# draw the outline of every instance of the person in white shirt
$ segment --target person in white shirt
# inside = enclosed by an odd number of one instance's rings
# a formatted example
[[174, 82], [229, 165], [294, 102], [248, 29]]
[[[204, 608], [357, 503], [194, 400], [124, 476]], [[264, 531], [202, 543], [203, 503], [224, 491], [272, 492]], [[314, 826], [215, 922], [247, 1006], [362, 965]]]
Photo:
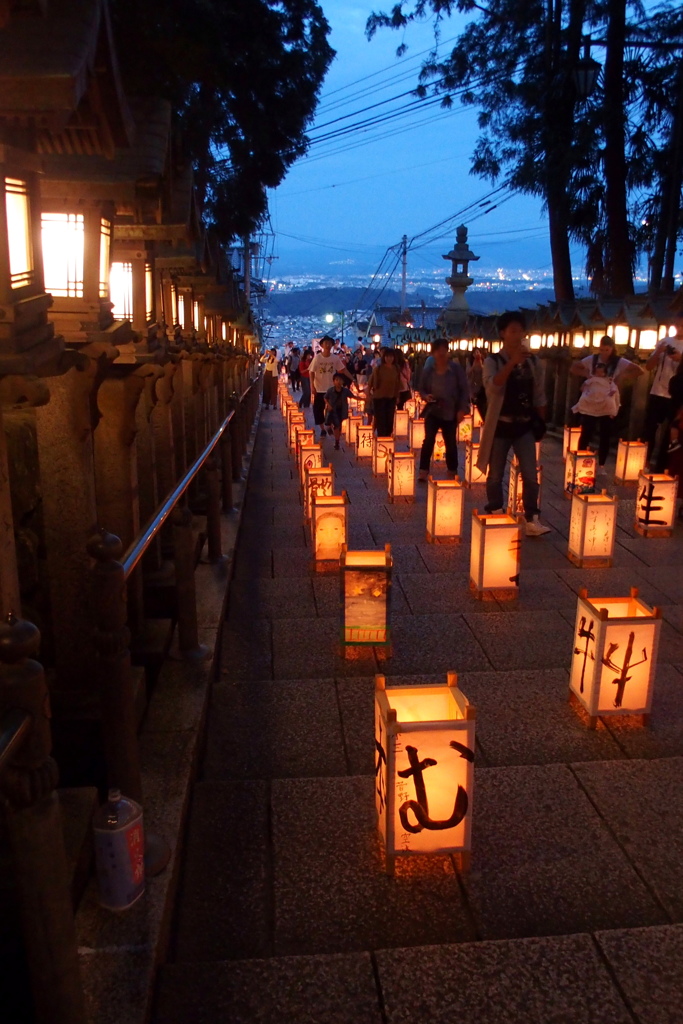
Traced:
[[667, 461], [667, 449], [670, 424], [674, 409], [674, 404], [669, 391], [669, 383], [677, 370], [683, 355], [683, 310], [679, 310], [676, 315], [676, 337], [665, 337], [657, 346], [652, 355], [645, 364], [646, 370], [655, 370], [647, 405], [644, 430], [644, 438], [648, 446], [648, 459], [652, 466], [652, 458], [659, 427], [663, 425], [662, 435], [653, 468], [655, 472], [663, 472]]
[[586, 378], [580, 398], [572, 410], [579, 413], [582, 430], [579, 445], [580, 450], [586, 450], [597, 427], [598, 430], [598, 462], [599, 472], [603, 472], [610, 445], [611, 426], [620, 406], [619, 383], [627, 378], [639, 376], [643, 371], [641, 367], [617, 354], [613, 339], [606, 335], [601, 338], [598, 353], [586, 356], [574, 362], [571, 367], [571, 374]]
[[333, 339], [325, 335], [321, 340], [321, 349], [314, 357], [309, 367], [309, 375], [313, 397], [313, 406], [314, 422], [321, 428], [321, 439], [325, 438], [326, 430], [324, 425], [325, 413], [325, 396], [328, 390], [333, 387], [333, 378], [336, 373], [340, 373], [352, 383], [352, 377], [348, 372], [343, 359], [338, 355], [332, 354]]

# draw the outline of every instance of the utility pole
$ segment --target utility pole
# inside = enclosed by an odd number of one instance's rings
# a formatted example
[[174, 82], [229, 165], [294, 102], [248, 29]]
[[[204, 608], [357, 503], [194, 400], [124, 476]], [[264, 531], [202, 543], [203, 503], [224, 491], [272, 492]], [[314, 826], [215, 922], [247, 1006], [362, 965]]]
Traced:
[[402, 278], [401, 301], [401, 311], [406, 310], [406, 296], [407, 274], [407, 235], [404, 234], [402, 238]]
[[247, 234], [243, 239], [243, 251], [244, 273], [244, 290], [245, 300], [248, 304], [250, 301], [250, 284], [251, 268], [250, 263], [251, 259], [250, 246], [250, 239]]

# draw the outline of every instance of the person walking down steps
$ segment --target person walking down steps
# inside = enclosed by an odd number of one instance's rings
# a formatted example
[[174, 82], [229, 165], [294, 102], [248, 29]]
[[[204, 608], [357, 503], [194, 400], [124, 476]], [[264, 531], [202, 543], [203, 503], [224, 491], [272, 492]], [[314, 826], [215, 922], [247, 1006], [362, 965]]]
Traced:
[[340, 373], [346, 381], [352, 382], [352, 379], [346, 368], [344, 361], [340, 356], [332, 353], [334, 341], [330, 336], [324, 336], [321, 340], [321, 350], [314, 357], [309, 367], [309, 373], [313, 403], [314, 423], [321, 429], [320, 440], [325, 438], [327, 431], [324, 425], [326, 394], [333, 385], [333, 378], [336, 373]]
[[425, 435], [421, 450], [418, 481], [424, 483], [428, 478], [430, 465], [437, 434], [441, 429], [446, 451], [446, 464], [449, 471], [454, 477], [458, 473], [457, 427], [470, 408], [468, 382], [462, 365], [450, 358], [448, 339], [436, 339], [432, 344], [432, 362], [423, 372], [419, 391], [426, 404], [424, 411]]
[[325, 417], [324, 424], [327, 428], [329, 434], [333, 433], [335, 440], [334, 448], [339, 451], [342, 422], [348, 418], [349, 409], [347, 400], [352, 396], [352, 392], [345, 384], [345, 376], [340, 373], [335, 373], [333, 379], [333, 385], [327, 392], [325, 396]]
[[277, 386], [278, 368], [277, 349], [274, 347], [265, 352], [259, 361], [264, 364], [262, 402], [266, 409], [270, 405], [275, 409], [277, 402]]
[[386, 347], [381, 350], [381, 363], [373, 369], [369, 384], [370, 391], [372, 398], [376, 432], [378, 437], [390, 437], [393, 433], [394, 417], [397, 401], [402, 387], [401, 376], [396, 361], [394, 349]]

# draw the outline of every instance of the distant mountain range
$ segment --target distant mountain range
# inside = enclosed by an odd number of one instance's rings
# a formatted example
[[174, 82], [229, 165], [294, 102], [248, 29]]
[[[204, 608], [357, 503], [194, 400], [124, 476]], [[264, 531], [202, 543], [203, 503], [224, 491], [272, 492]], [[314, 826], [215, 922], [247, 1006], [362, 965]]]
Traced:
[[[367, 296], [361, 287], [323, 287], [318, 288], [271, 292], [265, 297], [263, 313], [267, 317], [308, 317], [323, 316], [328, 313], [337, 313], [343, 309], [348, 315], [357, 309], [360, 302], [366, 303], [358, 312], [367, 312]], [[541, 287], [524, 290], [509, 290], [473, 287], [466, 293], [472, 311], [488, 314], [521, 307], [532, 308], [554, 299], [554, 289]], [[422, 301], [428, 306], [447, 305], [450, 297], [445, 293], [437, 297], [432, 289], [419, 290], [407, 293], [407, 306], [413, 310], [419, 309]], [[382, 306], [398, 306], [400, 302], [400, 291], [388, 290], [381, 295], [379, 302]]]

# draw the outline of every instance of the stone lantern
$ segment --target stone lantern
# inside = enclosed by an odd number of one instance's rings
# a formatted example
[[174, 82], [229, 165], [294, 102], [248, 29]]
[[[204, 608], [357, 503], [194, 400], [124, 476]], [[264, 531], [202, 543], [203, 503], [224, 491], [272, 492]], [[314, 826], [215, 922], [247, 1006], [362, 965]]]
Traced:
[[451, 289], [453, 294], [450, 302], [441, 315], [439, 321], [447, 330], [458, 329], [465, 323], [469, 310], [469, 306], [464, 293], [474, 280], [469, 276], [468, 269], [469, 262], [477, 260], [481, 257], [475, 255], [470, 249], [467, 241], [468, 235], [468, 228], [461, 224], [456, 230], [456, 242], [452, 250], [441, 258], [451, 261], [451, 275], [445, 280]]

